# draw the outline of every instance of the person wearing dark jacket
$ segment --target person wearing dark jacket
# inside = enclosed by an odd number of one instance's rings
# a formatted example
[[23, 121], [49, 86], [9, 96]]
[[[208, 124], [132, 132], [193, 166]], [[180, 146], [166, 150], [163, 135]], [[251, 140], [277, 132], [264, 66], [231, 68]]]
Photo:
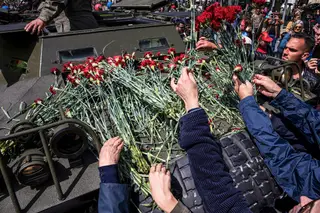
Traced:
[[205, 111], [199, 107], [197, 86], [192, 72], [184, 68], [178, 81], [176, 84], [174, 77], [171, 81], [171, 87], [181, 98], [184, 101], [187, 114], [182, 117], [179, 122], [180, 126], [179, 140], [179, 144], [188, 154], [192, 176], [197, 189], [203, 201], [205, 210], [208, 213], [247, 213], [251, 212], [241, 192], [234, 188], [232, 179], [224, 162], [221, 148], [211, 133], [208, 121], [208, 117]]
[[[117, 166], [120, 156], [121, 151], [124, 145], [123, 141], [118, 137], [110, 139], [104, 143], [99, 155], [99, 170], [101, 182], [100, 187], [98, 205], [98, 213], [129, 213], [129, 196], [128, 185], [120, 183], [118, 172], [118, 166]], [[170, 187], [170, 172], [161, 164], [151, 166], [149, 177], [151, 192], [153, 198], [159, 207], [167, 213], [191, 213], [187, 207], [186, 207], [171, 194]]]
[[119, 179], [118, 172], [118, 168], [117, 164], [119, 160], [121, 151], [124, 145], [122, 141], [119, 137], [115, 137], [110, 139], [104, 143], [99, 155], [99, 167], [100, 179], [101, 179], [99, 195], [98, 206], [98, 213], [129, 213], [129, 209], [128, 205], [129, 203], [129, 199], [128, 186], [125, 184], [121, 184]]
[[[239, 95], [240, 101], [239, 108], [244, 121], [249, 132], [256, 141], [256, 144], [266, 163], [277, 182], [289, 196], [298, 202], [306, 197], [312, 200], [320, 199], [320, 161], [313, 159], [311, 155], [304, 152], [297, 151], [274, 130], [268, 115], [260, 109], [253, 96], [253, 85], [247, 81], [246, 83], [241, 83], [235, 75], [233, 79], [235, 83], [235, 92]], [[307, 143], [320, 145], [320, 112], [314, 109], [309, 105], [296, 98], [290, 93], [280, 87], [268, 77], [260, 75], [255, 75], [253, 81], [257, 87], [259, 92], [265, 96], [275, 99], [270, 104], [280, 110], [282, 115], [296, 127], [305, 137]]]

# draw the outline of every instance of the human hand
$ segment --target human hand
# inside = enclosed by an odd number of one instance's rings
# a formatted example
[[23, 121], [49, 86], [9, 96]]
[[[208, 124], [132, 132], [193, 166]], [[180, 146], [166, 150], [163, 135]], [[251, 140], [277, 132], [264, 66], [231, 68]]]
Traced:
[[257, 75], [254, 76], [253, 81], [257, 86], [257, 90], [262, 94], [268, 97], [272, 97], [274, 98], [280, 93], [281, 89], [281, 87], [280, 87], [271, 79], [269, 77], [257, 74]]
[[156, 203], [164, 212], [168, 213], [172, 212], [172, 211], [178, 203], [178, 202], [171, 192], [171, 180], [170, 171], [165, 168], [162, 164], [156, 164], [158, 165], [153, 165], [150, 169], [149, 177], [151, 194], [153, 199]]
[[124, 144], [121, 138], [119, 137], [114, 137], [105, 142], [99, 154], [99, 167], [117, 164], [119, 160], [120, 156], [120, 153], [124, 145]]
[[31, 34], [35, 34], [37, 31], [37, 35], [39, 35], [41, 31], [42, 31], [45, 26], [45, 22], [43, 21], [39, 18], [36, 19], [27, 24], [25, 28], [23, 28], [27, 31], [25, 32], [31, 32]]
[[197, 85], [192, 72], [187, 69], [189, 68], [185, 67], [182, 69], [182, 73], [176, 85], [175, 82], [175, 78], [171, 78], [171, 87], [175, 93], [177, 93], [180, 98], [184, 101], [185, 106], [187, 113], [190, 109], [194, 108], [198, 108], [199, 107], [198, 98], [198, 92]]
[[201, 37], [197, 43], [196, 44], [196, 50], [207, 51], [213, 50], [218, 48], [217, 47], [214, 43], [208, 41], [205, 37]]
[[242, 83], [239, 79], [237, 75], [233, 75], [234, 87], [235, 91], [238, 95], [240, 99], [241, 100], [242, 100], [247, 97], [253, 95], [253, 88], [252, 84], [248, 81], [247, 81], [244, 83]]
[[311, 70], [316, 70], [317, 69], [318, 61], [320, 59], [315, 58], [311, 58], [307, 63], [308, 68]]

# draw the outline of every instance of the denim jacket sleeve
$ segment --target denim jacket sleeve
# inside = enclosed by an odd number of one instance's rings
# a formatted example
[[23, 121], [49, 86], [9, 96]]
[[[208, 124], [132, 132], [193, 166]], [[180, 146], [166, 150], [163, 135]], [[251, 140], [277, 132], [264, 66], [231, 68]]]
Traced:
[[316, 144], [320, 144], [320, 112], [297, 98], [292, 94], [288, 92], [283, 88], [278, 95], [270, 104], [276, 108], [280, 110], [284, 117], [290, 121], [296, 128], [300, 130], [302, 134], [306, 137], [309, 143]]
[[249, 132], [257, 141], [256, 145], [264, 158], [265, 162], [278, 183], [288, 195], [297, 201], [299, 201], [300, 196], [306, 196], [312, 199], [318, 199], [320, 196], [320, 161], [312, 159], [311, 155], [302, 152], [298, 152], [285, 140], [280, 137], [274, 130], [270, 120], [267, 115], [260, 109], [253, 96], [249, 96], [240, 102], [240, 111]]

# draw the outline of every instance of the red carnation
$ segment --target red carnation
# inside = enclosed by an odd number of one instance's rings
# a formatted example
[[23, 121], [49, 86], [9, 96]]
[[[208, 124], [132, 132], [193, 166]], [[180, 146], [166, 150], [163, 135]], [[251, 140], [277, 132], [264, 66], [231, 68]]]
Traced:
[[215, 3], [207, 7], [205, 11], [209, 12], [213, 12], [215, 10], [213, 9], [220, 6], [219, 2], [215, 2]]
[[94, 57], [87, 57], [87, 62], [92, 63], [94, 61]]
[[51, 85], [49, 89], [50, 93], [52, 93], [52, 95], [55, 95], [57, 93], [53, 86]]
[[152, 52], [148, 51], [150, 52], [145, 52], [144, 54], [144, 58], [151, 58], [153, 56]]
[[43, 100], [39, 98], [38, 97], [35, 101], [34, 99], [34, 103], [37, 105], [42, 104]]
[[228, 11], [225, 16], [225, 20], [230, 23], [233, 23], [235, 21], [236, 17], [236, 12], [231, 8], [227, 9], [226, 10]]
[[242, 11], [242, 7], [238, 5], [234, 5], [236, 6], [230, 6], [233, 7], [236, 13], [238, 13]]
[[150, 64], [150, 60], [149, 59], [146, 59], [142, 60], [140, 64], [142, 66], [140, 67], [145, 67], [149, 65]]
[[174, 63], [176, 63], [180, 62], [180, 57], [178, 56], [177, 55], [174, 59]]
[[104, 74], [104, 70], [102, 69], [98, 69], [96, 70], [97, 74], [102, 75]]
[[206, 12], [206, 11], [202, 13], [201, 16], [206, 20], [211, 20], [212, 18], [212, 13]]
[[169, 69], [173, 69], [177, 67], [176, 64], [169, 64], [168, 67]]
[[114, 56], [113, 59], [116, 63], [119, 63], [124, 61], [123, 57], [119, 55], [118, 56]]
[[170, 60], [168, 56], [164, 56], [164, 58], [163, 59], [167, 61], [168, 60]]
[[238, 39], [236, 40], [235, 41], [236, 46], [238, 46], [238, 48], [241, 44], [241, 41]]
[[158, 51], [156, 54], [157, 57], [160, 57], [161, 55], [160, 51], [159, 53]]
[[212, 20], [211, 25], [212, 29], [215, 29], [213, 30], [218, 31], [221, 27], [221, 22], [220, 22], [216, 20]]
[[195, 29], [198, 33], [200, 29], [200, 25], [198, 21], [196, 21], [195, 25]]
[[200, 15], [198, 17], [197, 15], [196, 22], [196, 23], [200, 24], [200, 23], [204, 24], [206, 22], [206, 18], [204, 16]]
[[165, 70], [165, 68], [163, 64], [162, 63], [158, 63], [158, 69], [162, 72], [166, 71]]
[[151, 66], [155, 66], [157, 64], [156, 61], [150, 60], [148, 61], [150, 61], [149, 64]]
[[59, 69], [55, 67], [53, 68], [51, 68], [51, 73], [55, 75], [59, 75], [60, 73]]
[[68, 62], [63, 65], [63, 69], [62, 72], [70, 71], [72, 69], [73, 65], [71, 62]]
[[169, 48], [168, 53], [169, 54], [173, 54], [173, 56], [176, 52], [175, 48]]
[[225, 15], [225, 9], [222, 7], [218, 7], [214, 8], [214, 19], [220, 20], [224, 19]]
[[96, 62], [100, 62], [106, 59], [105, 58], [103, 55], [102, 55], [101, 55], [97, 57]]
[[243, 68], [241, 64], [239, 64], [235, 66], [234, 71], [235, 72], [240, 72], [244, 69]]
[[70, 83], [74, 84], [72, 83], [75, 83], [75, 77], [73, 75], [69, 74], [67, 77], [67, 79]]

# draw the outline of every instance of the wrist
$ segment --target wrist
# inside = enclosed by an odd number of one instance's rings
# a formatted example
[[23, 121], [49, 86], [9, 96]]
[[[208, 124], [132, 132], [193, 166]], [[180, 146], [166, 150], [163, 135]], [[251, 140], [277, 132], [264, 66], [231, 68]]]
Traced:
[[281, 88], [279, 89], [271, 95], [273, 96], [271, 97], [276, 98], [278, 96], [281, 91]]
[[250, 96], [253, 96], [253, 94], [246, 94], [239, 96], [240, 100], [240, 101]]
[[197, 102], [187, 103], [185, 103], [186, 112], [187, 112], [192, 109], [195, 108], [199, 108], [199, 105], [198, 100]]
[[116, 165], [117, 165], [117, 162], [113, 161], [105, 161], [101, 160], [103, 161], [99, 161], [99, 167], [107, 166]]
[[172, 212], [175, 207], [178, 203], [177, 199], [172, 195], [167, 199], [165, 200], [167, 200], [166, 205], [166, 207], [162, 210], [166, 213], [168, 213]]

